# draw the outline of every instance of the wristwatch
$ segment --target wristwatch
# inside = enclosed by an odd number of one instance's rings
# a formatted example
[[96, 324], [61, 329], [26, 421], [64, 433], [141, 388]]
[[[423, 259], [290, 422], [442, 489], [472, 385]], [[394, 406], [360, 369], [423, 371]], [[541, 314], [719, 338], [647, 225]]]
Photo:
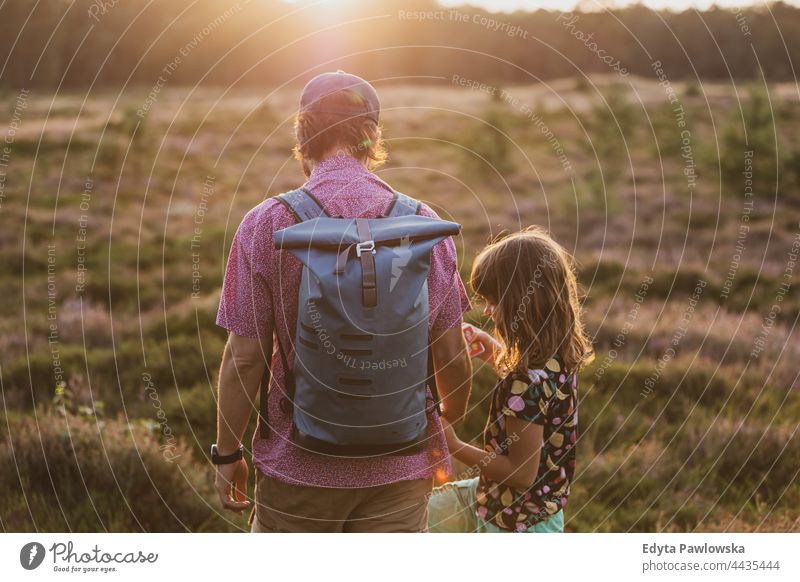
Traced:
[[243, 458], [243, 451], [244, 449], [243, 444], [240, 444], [238, 449], [233, 453], [226, 455], [219, 455], [217, 447], [217, 444], [211, 444], [211, 462], [215, 465], [224, 465], [233, 463]]

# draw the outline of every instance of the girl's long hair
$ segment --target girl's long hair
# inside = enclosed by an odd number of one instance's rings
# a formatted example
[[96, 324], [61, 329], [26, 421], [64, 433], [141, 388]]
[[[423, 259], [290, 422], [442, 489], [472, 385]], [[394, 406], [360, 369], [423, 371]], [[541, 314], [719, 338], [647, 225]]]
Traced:
[[574, 258], [542, 229], [534, 226], [495, 241], [481, 251], [474, 262], [469, 284], [476, 294], [494, 304], [495, 331], [503, 347], [496, 363], [498, 368], [525, 374], [529, 368], [540, 368], [557, 353], [560, 357], [567, 371], [575, 373], [585, 364], [593, 359], [593, 350], [584, 328]]

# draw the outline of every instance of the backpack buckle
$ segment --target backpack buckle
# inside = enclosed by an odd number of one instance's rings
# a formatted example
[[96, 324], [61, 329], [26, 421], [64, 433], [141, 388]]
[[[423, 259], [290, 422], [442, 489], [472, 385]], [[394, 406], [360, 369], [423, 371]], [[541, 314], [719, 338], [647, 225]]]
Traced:
[[370, 240], [362, 242], [356, 244], [356, 254], [359, 259], [363, 252], [370, 252], [374, 255], [376, 253], [374, 240]]

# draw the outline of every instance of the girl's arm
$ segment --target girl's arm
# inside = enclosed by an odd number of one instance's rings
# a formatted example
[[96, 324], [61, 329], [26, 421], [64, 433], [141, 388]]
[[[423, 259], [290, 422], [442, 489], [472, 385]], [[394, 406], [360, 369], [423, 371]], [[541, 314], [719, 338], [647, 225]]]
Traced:
[[512, 417], [506, 417], [506, 424], [508, 455], [494, 454], [475, 447], [460, 440], [451, 425], [442, 419], [448, 446], [451, 454], [469, 467], [476, 467], [489, 478], [520, 490], [528, 489], [537, 479], [541, 451], [543, 444], [543, 425]]

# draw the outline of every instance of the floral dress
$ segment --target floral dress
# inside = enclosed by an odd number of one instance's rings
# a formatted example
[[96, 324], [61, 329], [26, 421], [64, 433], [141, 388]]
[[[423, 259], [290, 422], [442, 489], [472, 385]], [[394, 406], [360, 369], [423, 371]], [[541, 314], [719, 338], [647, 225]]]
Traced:
[[543, 443], [537, 480], [529, 489], [521, 490], [493, 481], [481, 472], [477, 490], [477, 516], [501, 528], [513, 531], [523, 531], [555, 514], [566, 505], [575, 468], [575, 446], [577, 438], [577, 376], [563, 370], [563, 362], [558, 355], [545, 364], [545, 368], [528, 370], [528, 376], [512, 373], [499, 380], [494, 390], [488, 423], [484, 432], [484, 449], [490, 454], [507, 455], [511, 440], [506, 433], [506, 418], [510, 416], [544, 426]]

